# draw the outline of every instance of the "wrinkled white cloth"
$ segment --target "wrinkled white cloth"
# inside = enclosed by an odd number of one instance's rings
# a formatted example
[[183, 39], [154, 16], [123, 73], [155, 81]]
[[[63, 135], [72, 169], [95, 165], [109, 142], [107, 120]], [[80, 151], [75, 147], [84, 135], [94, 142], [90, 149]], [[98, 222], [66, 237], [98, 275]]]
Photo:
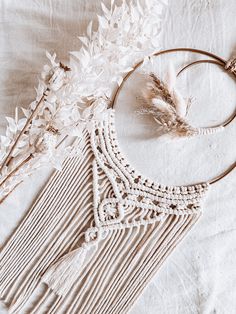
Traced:
[[[236, 234], [235, 189], [236, 177], [234, 172], [212, 187], [204, 206], [204, 213], [200, 221], [186, 238], [163, 265], [162, 269], [153, 279], [131, 311], [132, 314], [198, 314], [234, 314], [236, 307], [236, 274], [235, 269], [236, 249], [235, 238]], [[0, 79], [0, 123], [2, 135], [6, 123], [4, 115], [13, 115], [15, 106], [25, 106], [34, 98], [34, 88], [37, 84], [37, 76], [45, 62], [45, 50], [55, 51], [60, 59], [66, 63], [68, 52], [78, 49], [80, 44], [76, 36], [83, 34], [89, 21], [96, 18], [96, 14], [101, 13], [100, 1], [87, 1], [81, 0], [59, 1], [2, 0], [0, 4], [0, 60], [1, 64]], [[222, 133], [191, 139], [173, 140], [155, 137], [155, 125], [151, 119], [137, 115], [135, 111], [139, 108], [138, 76], [133, 76], [127, 83], [116, 104], [117, 114], [117, 127], [120, 144], [131, 162], [140, 172], [164, 184], [185, 184], [203, 181], [220, 173], [234, 161], [236, 149], [235, 137], [236, 125], [235, 121]], [[166, 21], [163, 27], [163, 48], [182, 47], [193, 47], [211, 51], [227, 59], [235, 52], [236, 42], [236, 26], [235, 22], [236, 2], [232, 0], [188, 0], [170, 1]], [[191, 96], [195, 99], [190, 110], [189, 118], [193, 124], [203, 126], [216, 124], [227, 118], [235, 109], [235, 81], [214, 65], [199, 65], [180, 76], [178, 85], [185, 96]], [[50, 168], [31, 177], [23, 184], [0, 206], [0, 245], [10, 235], [46, 181], [51, 171]], [[154, 68], [157, 72], [164, 72], [169, 59], [178, 67], [198, 58], [198, 55], [178, 53], [164, 57], [155, 63]], [[0, 314], [7, 313], [2, 305]]]

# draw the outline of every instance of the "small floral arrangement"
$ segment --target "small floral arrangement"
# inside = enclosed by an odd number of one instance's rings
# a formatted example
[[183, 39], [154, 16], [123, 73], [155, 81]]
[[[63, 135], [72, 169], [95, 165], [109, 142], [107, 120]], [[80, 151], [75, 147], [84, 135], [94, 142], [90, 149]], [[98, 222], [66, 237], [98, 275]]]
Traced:
[[69, 67], [56, 60], [56, 54], [46, 53], [49, 63], [43, 67], [36, 93], [35, 100], [26, 108], [22, 108], [24, 117], [19, 120], [17, 107], [14, 118], [6, 117], [8, 124], [5, 136], [1, 136], [0, 149], [0, 202], [4, 200], [24, 179], [43, 166], [50, 164], [61, 170], [62, 163], [65, 158], [79, 153], [67, 138], [81, 137], [86, 124], [93, 119], [101, 119], [108, 106], [112, 91], [116, 84], [121, 84], [124, 74], [132, 70], [132, 65], [148, 54], [159, 49], [159, 37], [161, 29], [162, 11], [167, 4], [167, 0], [144, 0], [141, 6], [138, 0], [129, 2], [123, 1], [120, 6], [115, 5], [113, 0], [111, 0], [111, 5], [109, 9], [101, 2], [103, 16], [98, 16], [98, 27], [96, 31], [92, 29], [92, 21], [88, 25], [86, 35], [79, 37], [82, 44], [81, 50], [71, 52]]
[[191, 99], [184, 99], [177, 89], [176, 86], [176, 74], [174, 68], [170, 64], [168, 72], [164, 81], [157, 76], [153, 73], [148, 75], [146, 81], [147, 82], [142, 92], [142, 97], [144, 105], [144, 108], [139, 111], [142, 114], [148, 114], [152, 116], [158, 125], [164, 133], [167, 133], [173, 136], [181, 136], [179, 137], [192, 136], [197, 134], [197, 129], [191, 126], [186, 119], [187, 114], [191, 103]]

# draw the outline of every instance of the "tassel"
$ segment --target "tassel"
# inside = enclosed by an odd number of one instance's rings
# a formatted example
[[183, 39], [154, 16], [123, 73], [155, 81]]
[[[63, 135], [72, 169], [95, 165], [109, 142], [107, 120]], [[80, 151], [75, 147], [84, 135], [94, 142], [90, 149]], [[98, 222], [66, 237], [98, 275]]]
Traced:
[[8, 312], [10, 314], [17, 314], [22, 313], [22, 310], [24, 306], [28, 300], [28, 298], [25, 298], [24, 294], [23, 296], [21, 296], [16, 300], [12, 302], [11, 303], [9, 307]]
[[73, 285], [76, 281], [82, 270], [88, 263], [90, 259], [96, 250], [96, 246], [93, 244], [84, 243], [81, 247], [70, 252], [58, 260], [55, 264], [51, 265], [47, 271], [44, 274], [41, 279], [41, 281], [47, 284], [57, 295], [61, 296], [65, 296], [69, 292]]

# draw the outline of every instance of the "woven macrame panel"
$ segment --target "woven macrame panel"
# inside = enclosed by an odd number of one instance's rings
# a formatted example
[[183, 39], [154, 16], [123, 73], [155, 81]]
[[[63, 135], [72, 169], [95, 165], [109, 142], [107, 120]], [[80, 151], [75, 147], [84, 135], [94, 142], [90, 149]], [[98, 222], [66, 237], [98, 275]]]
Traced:
[[[119, 149], [114, 126], [114, 110], [109, 110], [103, 122], [94, 122], [84, 134], [83, 139], [78, 145], [83, 153], [77, 157], [65, 161], [63, 171], [54, 174], [25, 218], [2, 249], [0, 257], [0, 295], [9, 308], [11, 313], [107, 313], [126, 313], [169, 254], [201, 215], [200, 203], [208, 188], [208, 183], [187, 187], [171, 187], [157, 184], [137, 173], [127, 162]], [[66, 276], [69, 268], [73, 278], [68, 281]]]

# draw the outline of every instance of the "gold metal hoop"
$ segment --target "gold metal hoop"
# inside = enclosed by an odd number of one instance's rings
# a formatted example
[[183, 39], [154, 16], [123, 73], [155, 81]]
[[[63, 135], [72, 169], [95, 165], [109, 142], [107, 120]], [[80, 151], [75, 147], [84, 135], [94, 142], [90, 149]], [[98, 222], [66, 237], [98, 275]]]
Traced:
[[[192, 66], [195, 65], [202, 63], [210, 63], [215, 64], [221, 67], [232, 75], [235, 75], [235, 73], [231, 71], [229, 71], [227, 67], [228, 61], [227, 61], [220, 57], [212, 53], [202, 50], [190, 48], [174, 48], [172, 49], [164, 50], [154, 53], [149, 57], [154, 56], [158, 56], [169, 53], [178, 52], [190, 52], [207, 56], [213, 59], [204, 59], [193, 62], [188, 64], [184, 67], [178, 72], [177, 76], [181, 74], [183, 71]], [[116, 101], [121, 90], [124, 84], [134, 71], [135, 72], [143, 63], [144, 59], [135, 64], [131, 71], [130, 71], [124, 76], [123, 80], [119, 86], [116, 89], [113, 94], [113, 96], [110, 103], [110, 108], [114, 108]], [[234, 162], [231, 166], [219, 175], [210, 180], [209, 183], [210, 184], [216, 183], [222, 179], [236, 168], [236, 162]], [[221, 125], [224, 127], [228, 125], [235, 119], [236, 115], [236, 109], [235, 112]]]

